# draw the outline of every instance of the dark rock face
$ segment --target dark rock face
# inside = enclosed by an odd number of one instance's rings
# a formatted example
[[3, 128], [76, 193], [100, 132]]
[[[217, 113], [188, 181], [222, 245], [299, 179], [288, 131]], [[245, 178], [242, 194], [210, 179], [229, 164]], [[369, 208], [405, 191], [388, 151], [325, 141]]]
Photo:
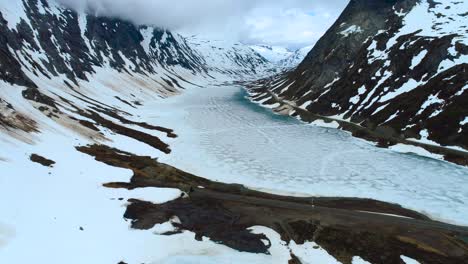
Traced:
[[[162, 34], [168, 35], [164, 45], [165, 49], [147, 53], [142, 46], [143, 37], [139, 28], [129, 22], [110, 18], [90, 16], [81, 17], [74, 11], [64, 8], [57, 10], [51, 9], [47, 1], [29, 0], [22, 0], [28, 21], [22, 19], [19, 24], [10, 29], [1, 13], [0, 26], [0, 54], [1, 58], [0, 73], [0, 78], [13, 84], [31, 87], [36, 86], [25, 75], [21, 69], [21, 65], [37, 75], [42, 74], [48, 78], [62, 74], [74, 82], [77, 78], [86, 80], [86, 73], [94, 73], [93, 67], [103, 67], [107, 60], [111, 68], [123, 71], [125, 65], [124, 56], [134, 64], [133, 73], [140, 73], [144, 70], [148, 73], [156, 73], [156, 63], [167, 65], [177, 64], [193, 71], [203, 71], [204, 67], [198, 58], [187, 56], [194, 53], [182, 38], [176, 40], [170, 31], [159, 29], [154, 29], [150, 40], [153, 46], [159, 41]], [[39, 59], [31, 57], [35, 52], [41, 55]], [[38, 5], [45, 11], [40, 12]], [[167, 53], [171, 50], [177, 52]]]
[[56, 162], [52, 160], [46, 158], [37, 154], [32, 154], [30, 157], [30, 159], [31, 161], [42, 165], [46, 167], [53, 167], [53, 166]]
[[21, 130], [27, 132], [38, 132], [37, 124], [35, 121], [20, 113], [8, 102], [0, 98], [0, 129], [6, 129], [7, 131], [12, 130]]
[[[200, 48], [181, 35], [159, 28], [144, 26], [137, 26], [130, 22], [115, 18], [97, 16], [73, 11], [59, 4], [54, 0], [18, 0], [0, 2], [0, 111], [0, 127], [1, 131], [20, 130], [27, 132], [40, 132], [38, 116], [34, 116], [22, 101], [24, 99], [47, 118], [85, 131], [92, 130], [95, 136], [102, 137], [99, 126], [103, 126], [115, 132], [138, 139], [166, 153], [170, 152], [169, 147], [162, 141], [145, 133], [134, 130], [124, 125], [136, 125], [146, 129], [162, 131], [172, 138], [177, 136], [170, 130], [133, 121], [118, 114], [120, 103], [135, 109], [142, 105], [148, 98], [159, 97], [163, 98], [174, 94], [188, 86], [198, 86], [190, 81], [195, 78], [211, 79], [212, 72], [235, 76], [256, 73], [259, 68], [266, 68], [268, 63], [259, 55], [251, 50], [231, 45], [222, 50], [212, 45]], [[224, 60], [220, 66], [210, 55], [222, 55]], [[71, 117], [64, 108], [70, 107], [78, 117]], [[103, 115], [118, 119], [121, 125], [106, 119]], [[106, 90], [111, 90], [112, 99], [106, 98]], [[104, 96], [98, 99], [89, 92]], [[117, 104], [112, 103], [113, 99], [118, 100]]]
[[[304, 93], [310, 90], [320, 90], [332, 80], [336, 78], [348, 67], [352, 64], [355, 57], [368, 37], [376, 34], [378, 30], [384, 28], [387, 15], [390, 11], [395, 1], [352, 1], [331, 28], [327, 32], [325, 36], [321, 39], [289, 78], [294, 78], [295, 73], [305, 73], [302, 77], [298, 77], [295, 87], [299, 90], [303, 90]], [[350, 34], [344, 41], [339, 39], [341, 35], [339, 32], [345, 30], [344, 24], [349, 25], [358, 25], [363, 32], [356, 34]]]
[[[0, 79], [13, 84], [35, 88], [37, 85], [24, 73], [29, 70], [33, 75], [49, 78], [65, 75], [68, 80], [75, 83], [77, 79], [87, 80], [87, 74], [95, 73], [94, 67], [108, 67], [129, 73], [146, 75], [157, 74], [161, 68], [170, 70], [171, 66], [177, 66], [197, 74], [207, 74], [211, 70], [223, 71], [226, 69], [213, 69], [213, 65], [208, 65], [203, 55], [193, 49], [184, 37], [163, 29], [144, 26], [136, 26], [130, 22], [119, 19], [80, 14], [74, 11], [45, 0], [20, 0], [24, 8], [25, 16], [15, 25], [5, 20], [5, 16], [0, 8]], [[266, 61], [259, 56], [248, 57], [237, 54], [229, 54], [232, 62], [246, 67], [242, 73], [254, 73], [259, 65], [266, 64]], [[177, 85], [176, 81], [167, 77], [168, 82], [172, 85]]]
[[268, 80], [262, 80], [262, 87], [257, 92], [268, 89], [287, 101], [293, 101], [315, 114], [346, 119], [352, 122], [373, 130], [384, 130], [396, 137], [431, 140], [444, 146], [456, 146], [468, 149], [468, 124], [463, 121], [468, 115], [468, 94], [466, 90], [468, 81], [466, 26], [466, 15], [459, 11], [467, 6], [463, 2], [443, 3], [424, 0], [367, 1], [357, 0], [352, 1], [337, 21], [315, 46], [298, 68], [282, 76], [278, 76]]
[[7, 21], [5, 20], [0, 11], [0, 75], [0, 79], [4, 80], [8, 82], [24, 86], [32, 87], [36, 86], [25, 76], [26, 75], [22, 72], [20, 63], [16, 59], [10, 51], [8, 47], [15, 46], [15, 40], [11, 40], [16, 38], [16, 35], [8, 29], [7, 25]]

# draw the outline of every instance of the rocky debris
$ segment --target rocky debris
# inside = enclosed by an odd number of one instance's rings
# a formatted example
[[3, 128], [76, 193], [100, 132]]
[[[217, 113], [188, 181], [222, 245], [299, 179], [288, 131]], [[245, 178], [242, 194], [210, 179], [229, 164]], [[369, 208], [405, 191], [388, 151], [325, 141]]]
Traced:
[[17, 112], [15, 108], [9, 103], [0, 98], [0, 129], [8, 129], [6, 130], [14, 129], [18, 129], [28, 133], [33, 132], [39, 132], [36, 122], [22, 113]]
[[163, 152], [164, 153], [169, 154], [171, 151], [168, 144], [167, 144], [162, 141], [157, 137], [153, 135], [120, 125], [113, 122], [103, 117], [97, 113], [93, 111], [80, 111], [80, 114], [83, 116], [93, 120], [98, 124], [111, 130], [118, 134], [119, 134], [135, 139]]
[[178, 137], [173, 130], [159, 126], [155, 126], [144, 122], [136, 122], [122, 116], [124, 114], [130, 116], [130, 114], [110, 106], [104, 104], [100, 104], [94, 100], [82, 94], [83, 97], [79, 97], [78, 99], [91, 105], [88, 110], [81, 109], [73, 102], [64, 98], [60, 97], [60, 100], [68, 107], [62, 106], [75, 114], [93, 121], [83, 120], [66, 114], [57, 108], [53, 108], [51, 113], [49, 107], [42, 105], [37, 108], [40, 110], [50, 118], [59, 119], [68, 119], [72, 122], [81, 127], [83, 127], [97, 133], [91, 136], [91, 138], [98, 136], [104, 139], [104, 135], [100, 131], [99, 126], [109, 129], [115, 133], [135, 139], [163, 152], [167, 154], [171, 152], [169, 145], [164, 142], [158, 137], [151, 134], [127, 127], [104, 117], [104, 115], [117, 120], [123, 124], [135, 125], [147, 129], [166, 133], [167, 137], [172, 138]]
[[133, 108], [137, 108], [129, 102], [123, 99], [118, 96], [115, 96], [113, 97], [125, 104]]
[[288, 262], [288, 264], [302, 264], [302, 263], [299, 259], [298, 257], [291, 253], [291, 258]]
[[46, 105], [52, 108], [56, 109], [57, 107], [55, 100], [48, 96], [40, 92], [39, 89], [35, 88], [28, 88], [24, 90], [23, 89], [22, 94], [25, 99], [33, 101], [42, 104]]
[[90, 129], [98, 132], [100, 131], [98, 127], [96, 127], [96, 125], [91, 122], [90, 122], [86, 120], [79, 120], [78, 122], [83, 126], [84, 126]]
[[[129, 189], [149, 187], [177, 188], [188, 193], [188, 197], [182, 197], [164, 204], [157, 204], [131, 199], [124, 217], [132, 220], [132, 228], [148, 230], [175, 217], [181, 220], [173, 224], [179, 231], [188, 230], [195, 233], [197, 240], [204, 236], [235, 249], [242, 251], [268, 254], [269, 245], [264, 243], [265, 236], [249, 233], [248, 228], [252, 226], [263, 226], [271, 228], [280, 234], [285, 242], [294, 241], [298, 244], [313, 240], [342, 263], [350, 264], [354, 255], [372, 263], [401, 263], [400, 255], [404, 255], [425, 263], [462, 263], [468, 256], [468, 228], [433, 221], [421, 214], [396, 205], [367, 199], [314, 197], [304, 198], [280, 196], [250, 190], [240, 185], [213, 182], [179, 170], [168, 165], [160, 163], [150, 157], [142, 157], [100, 145], [85, 146], [76, 149], [91, 156], [97, 160], [112, 166], [133, 170], [134, 174], [129, 182], [104, 184], [110, 188], [125, 188]], [[194, 186], [205, 186], [200, 188]]]
[[54, 164], [56, 164], [56, 162], [52, 160], [48, 159], [37, 154], [32, 154], [30, 157], [30, 159], [31, 161], [42, 165], [46, 167], [53, 167]]
[[106, 109], [101, 107], [97, 108], [94, 108], [95, 110], [100, 112], [106, 115], [116, 119], [120, 121], [121, 123], [125, 124], [136, 125], [143, 128], [156, 131], [162, 132], [167, 134], [167, 137], [172, 138], [177, 138], [177, 136], [174, 132], [174, 130], [167, 128], [163, 128], [165, 127], [151, 125], [145, 122], [136, 122], [128, 119], [120, 115], [119, 115], [118, 111]]

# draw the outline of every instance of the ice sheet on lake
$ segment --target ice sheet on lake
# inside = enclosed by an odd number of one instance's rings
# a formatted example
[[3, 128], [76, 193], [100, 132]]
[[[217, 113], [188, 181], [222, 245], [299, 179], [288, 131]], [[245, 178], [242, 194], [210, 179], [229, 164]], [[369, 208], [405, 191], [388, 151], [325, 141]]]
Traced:
[[164, 125], [175, 129], [180, 137], [171, 143], [173, 153], [162, 160], [180, 168], [208, 178], [225, 182], [241, 183], [254, 188], [280, 193], [303, 195], [342, 196], [371, 198], [398, 203], [404, 206], [424, 212], [435, 218], [462, 224], [468, 224], [468, 168], [413, 154], [406, 154], [379, 148], [340, 130], [306, 125], [294, 119], [277, 115], [245, 100], [239, 87], [206, 88], [203, 93], [193, 92], [148, 107], [147, 111], [154, 109], [164, 109], [155, 120]]

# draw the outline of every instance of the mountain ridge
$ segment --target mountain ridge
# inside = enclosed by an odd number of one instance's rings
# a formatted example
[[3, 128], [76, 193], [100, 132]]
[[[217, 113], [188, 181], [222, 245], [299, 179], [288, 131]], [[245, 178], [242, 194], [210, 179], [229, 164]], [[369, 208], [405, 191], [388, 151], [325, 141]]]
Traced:
[[[0, 97], [2, 130], [7, 133], [11, 130], [17, 131], [25, 136], [32, 131], [31, 126], [40, 132], [43, 119], [25, 108], [22, 100], [27, 100], [38, 111], [57, 122], [65, 118], [69, 126], [78, 126], [90, 133], [89, 126], [85, 126], [62, 108], [67, 105], [77, 109], [78, 115], [87, 118], [84, 114], [98, 103], [101, 112], [117, 111], [114, 109], [137, 108], [147, 100], [174, 95], [187, 88], [199, 86], [216, 79], [233, 80], [255, 74], [262, 74], [271, 68], [270, 64], [248, 47], [237, 44], [195, 43], [190, 39], [164, 29], [146, 26], [137, 26], [132, 23], [115, 18], [99, 17], [74, 11], [63, 6], [54, 0], [23, 0], [19, 1], [1, 1], [0, 9], [0, 77], [4, 91]], [[95, 89], [103, 89], [99, 95], [94, 94]], [[131, 88], [122, 89], [122, 83]], [[95, 102], [89, 100], [96, 95]], [[23, 99], [18, 98], [18, 92]]]
[[[462, 24], [466, 19], [467, 4], [460, 2], [445, 2], [401, 0], [380, 2], [366, 1], [351, 1], [348, 6], [337, 21], [318, 42], [300, 65], [289, 73], [261, 81], [255, 85], [255, 99], [271, 104], [273, 102], [264, 90], [269, 90], [283, 99], [292, 102], [314, 114], [350, 122], [392, 137], [463, 150], [468, 149], [468, 127], [465, 120], [468, 115], [465, 105], [468, 99], [466, 91], [467, 52], [466, 27]], [[428, 19], [422, 20], [422, 16]], [[428, 21], [423, 23], [417, 21]]]

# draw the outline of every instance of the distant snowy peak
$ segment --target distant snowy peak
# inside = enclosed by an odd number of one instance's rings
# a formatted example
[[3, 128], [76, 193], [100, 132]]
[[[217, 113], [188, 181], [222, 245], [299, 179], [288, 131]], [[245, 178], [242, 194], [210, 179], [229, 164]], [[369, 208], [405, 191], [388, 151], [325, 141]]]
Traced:
[[186, 40], [193, 49], [204, 58], [208, 65], [211, 65], [211, 70], [226, 73], [234, 73], [236, 72], [248, 74], [255, 73], [260, 73], [269, 69], [274, 66], [262, 56], [248, 46], [241, 43], [223, 40], [211, 40], [196, 36], [191, 36], [186, 38]]
[[288, 58], [289, 57], [295, 53], [286, 48], [278, 46], [256, 45], [251, 45], [250, 48], [251, 48], [257, 52], [266, 59], [271, 62], [276, 63], [277, 63]]
[[278, 62], [279, 65], [284, 68], [293, 68], [300, 64], [311, 50], [312, 50], [313, 46], [308, 46], [297, 50], [292, 54], [288, 57]]
[[253, 45], [249, 47], [257, 52], [266, 59], [274, 64], [283, 68], [291, 68], [295, 67], [301, 63], [313, 46], [309, 46], [299, 49], [292, 51], [286, 48], [278, 46], [257, 45]]

